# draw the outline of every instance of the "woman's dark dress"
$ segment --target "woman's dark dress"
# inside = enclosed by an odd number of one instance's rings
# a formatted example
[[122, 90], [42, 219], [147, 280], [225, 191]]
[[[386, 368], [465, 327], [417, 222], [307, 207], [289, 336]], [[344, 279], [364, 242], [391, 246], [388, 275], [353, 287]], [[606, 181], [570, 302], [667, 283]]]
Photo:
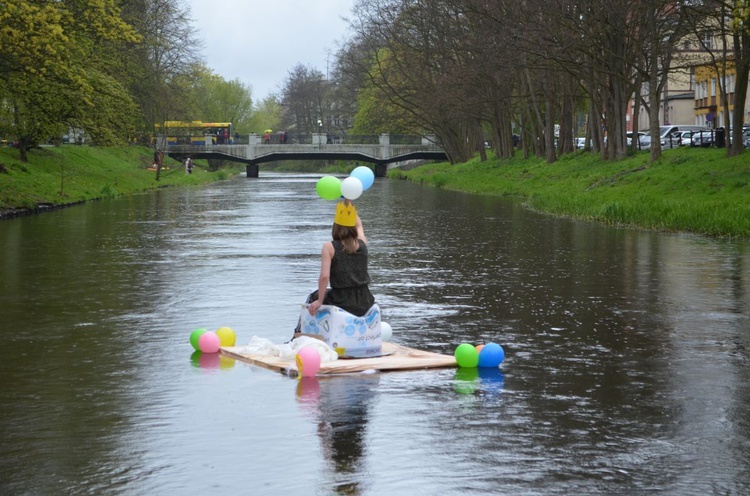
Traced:
[[[342, 243], [337, 240], [332, 241], [334, 249], [334, 255], [332, 260], [329, 279], [331, 287], [327, 291], [324, 300], [324, 305], [334, 305], [356, 316], [363, 316], [372, 306], [376, 301], [371, 293], [368, 286], [370, 279], [367, 268], [368, 264], [368, 250], [364, 241], [358, 239], [359, 247], [356, 252], [349, 254], [344, 252]], [[308, 296], [306, 303], [311, 303], [319, 298], [317, 289]]]
[[334, 249], [334, 254], [331, 265], [330, 276], [330, 283], [331, 289], [327, 291], [324, 304], [337, 306], [357, 316], [363, 316], [374, 304], [375, 300], [368, 287], [370, 280], [368, 272], [368, 250], [364, 241], [358, 239], [359, 247], [356, 252], [349, 254], [344, 252], [343, 244], [337, 240], [332, 241]]

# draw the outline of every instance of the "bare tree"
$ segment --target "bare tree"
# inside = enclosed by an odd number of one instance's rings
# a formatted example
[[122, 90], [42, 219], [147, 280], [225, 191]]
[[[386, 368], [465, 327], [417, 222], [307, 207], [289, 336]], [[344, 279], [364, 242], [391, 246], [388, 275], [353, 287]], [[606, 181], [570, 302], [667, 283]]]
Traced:
[[[742, 153], [744, 149], [742, 138], [750, 70], [750, 11], [745, 2], [738, 0], [712, 0], [703, 2], [686, 2], [683, 7], [692, 38], [700, 45], [702, 54], [688, 61], [696, 65], [707, 62], [713, 69], [719, 91], [720, 103], [724, 111], [724, 126], [732, 130], [730, 144], [727, 148], [727, 155], [732, 156]], [[734, 112], [730, 111], [728, 80], [729, 72], [734, 72], [734, 95], [733, 102]]]
[[155, 126], [167, 120], [192, 117], [188, 115], [190, 107], [186, 90], [194, 70], [195, 65], [201, 62], [199, 54], [202, 43], [197, 37], [191, 24], [190, 11], [184, 0], [122, 0], [123, 18], [133, 26], [142, 38], [141, 43], [127, 46], [124, 55], [128, 61], [126, 67], [131, 92], [141, 108], [146, 127], [155, 131]]
[[313, 68], [298, 64], [289, 73], [281, 91], [282, 119], [282, 126], [297, 133], [311, 133], [320, 131], [318, 121], [327, 125], [329, 113], [327, 107], [329, 85], [324, 74]]

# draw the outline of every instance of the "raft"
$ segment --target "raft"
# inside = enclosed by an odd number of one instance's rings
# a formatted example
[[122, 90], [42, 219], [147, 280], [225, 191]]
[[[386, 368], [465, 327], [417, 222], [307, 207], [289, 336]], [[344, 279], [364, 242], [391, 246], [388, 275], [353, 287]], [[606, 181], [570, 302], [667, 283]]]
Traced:
[[[377, 357], [350, 359], [342, 358], [333, 361], [321, 363], [318, 375], [330, 375], [362, 372], [371, 370], [384, 371], [413, 370], [436, 368], [449, 368], [458, 366], [454, 356], [446, 355], [407, 347], [384, 341], [382, 345], [382, 355]], [[294, 357], [288, 358], [283, 358], [275, 356], [248, 354], [242, 352], [243, 347], [234, 346], [220, 348], [221, 354], [236, 360], [263, 367], [289, 375], [296, 376], [297, 372]]]

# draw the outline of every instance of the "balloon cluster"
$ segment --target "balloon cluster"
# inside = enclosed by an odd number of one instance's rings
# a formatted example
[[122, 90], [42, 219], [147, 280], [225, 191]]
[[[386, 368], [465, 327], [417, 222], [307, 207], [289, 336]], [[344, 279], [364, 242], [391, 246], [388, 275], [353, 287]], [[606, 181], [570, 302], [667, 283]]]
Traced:
[[454, 356], [459, 367], [472, 368], [478, 367], [482, 368], [497, 367], [501, 364], [505, 357], [505, 352], [501, 345], [492, 342], [484, 345], [475, 346], [469, 343], [462, 343], [454, 350]]
[[375, 177], [373, 172], [368, 166], [359, 166], [354, 169], [346, 179], [342, 180], [333, 176], [323, 176], [316, 184], [316, 192], [323, 200], [335, 200], [343, 197], [349, 200], [354, 200], [360, 197], [362, 193], [373, 185]]
[[217, 353], [222, 346], [234, 346], [236, 341], [236, 336], [233, 330], [228, 327], [221, 327], [214, 332], [201, 328], [196, 329], [191, 332], [189, 340], [193, 348], [197, 351], [205, 353]]

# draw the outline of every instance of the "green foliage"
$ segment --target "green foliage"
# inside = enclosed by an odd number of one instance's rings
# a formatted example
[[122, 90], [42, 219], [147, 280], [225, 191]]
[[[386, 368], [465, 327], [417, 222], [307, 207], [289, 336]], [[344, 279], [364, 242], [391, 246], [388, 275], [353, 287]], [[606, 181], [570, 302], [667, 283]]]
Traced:
[[262, 100], [259, 105], [255, 108], [245, 128], [239, 131], [242, 133], [255, 133], [262, 134], [265, 129], [271, 129], [275, 131], [281, 130], [281, 106], [274, 96], [269, 96]]
[[253, 111], [252, 90], [238, 79], [227, 81], [202, 65], [197, 65], [194, 69], [190, 91], [190, 100], [194, 102], [194, 107], [184, 119], [197, 120], [205, 122], [232, 122], [238, 132], [245, 134], [250, 132]]
[[34, 2], [26, 0], [7, 0], [0, 11], [0, 96], [3, 102], [0, 118], [5, 132], [20, 139], [22, 159], [27, 149], [57, 134], [67, 126], [85, 127], [108, 142], [118, 133], [117, 127], [132, 121], [135, 109], [129, 94], [117, 81], [104, 70], [108, 64], [97, 54], [114, 43], [138, 41], [139, 37], [131, 27], [122, 20], [114, 0], [63, 0], [55, 2]]
[[416, 182], [473, 193], [520, 197], [531, 208], [550, 213], [600, 222], [607, 224], [651, 229], [683, 231], [715, 236], [750, 237], [750, 167], [745, 156], [726, 158], [724, 150], [708, 149], [676, 149], [666, 151], [660, 161], [648, 165], [648, 154], [640, 154], [618, 162], [603, 162], [594, 154], [571, 154], [551, 166], [542, 159], [525, 160], [517, 158], [506, 161], [494, 159], [483, 163], [476, 159], [460, 165], [438, 164], [425, 165], [407, 172], [389, 172], [389, 177], [406, 178]]

